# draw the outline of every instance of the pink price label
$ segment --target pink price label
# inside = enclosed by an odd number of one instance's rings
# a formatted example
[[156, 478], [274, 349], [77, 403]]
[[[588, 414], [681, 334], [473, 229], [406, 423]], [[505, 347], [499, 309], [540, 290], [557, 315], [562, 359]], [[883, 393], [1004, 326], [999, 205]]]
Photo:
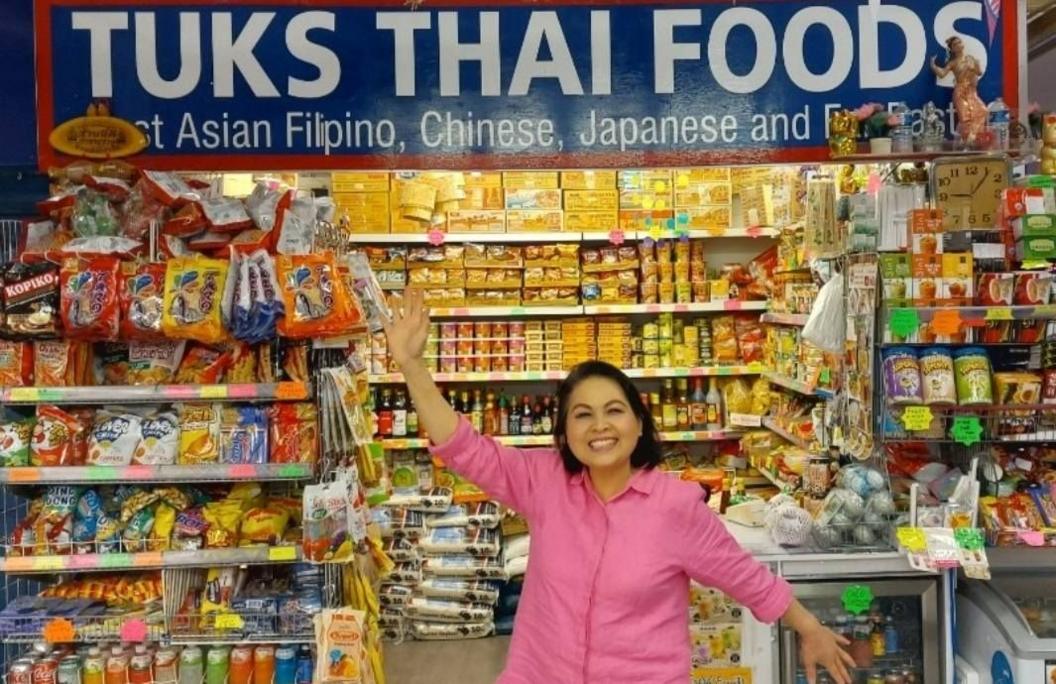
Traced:
[[431, 245], [435, 246], [439, 246], [444, 244], [445, 238], [445, 233], [437, 229], [433, 229], [428, 232], [428, 240]]
[[138, 465], [133, 465], [122, 468], [121, 473], [124, 479], [133, 480], [142, 480], [154, 477], [157, 473], [157, 467]]
[[120, 628], [120, 637], [121, 641], [137, 643], [146, 641], [148, 632], [147, 625], [142, 619], [131, 619], [123, 622]]
[[1022, 530], [1017, 531], [1017, 535], [1026, 545], [1034, 547], [1039, 547], [1044, 545], [1044, 535], [1042, 532], [1035, 530]]
[[746, 229], [746, 234], [750, 237], [758, 237], [762, 235], [762, 227], [755, 225], [757, 226], [751, 226]]
[[257, 397], [258, 389], [256, 385], [250, 384], [232, 384], [227, 386], [227, 396], [230, 398], [243, 398], [245, 399]]
[[194, 398], [196, 395], [195, 386], [187, 385], [172, 385], [165, 388], [162, 395], [168, 398]]
[[724, 303], [725, 310], [741, 310], [742, 306], [740, 300], [726, 300]]
[[609, 240], [612, 244], [617, 245], [621, 245], [624, 243], [625, 239], [624, 231], [620, 229], [612, 229], [609, 234]]
[[249, 464], [236, 464], [228, 467], [228, 476], [235, 479], [251, 479], [256, 476], [257, 472], [253, 465]]

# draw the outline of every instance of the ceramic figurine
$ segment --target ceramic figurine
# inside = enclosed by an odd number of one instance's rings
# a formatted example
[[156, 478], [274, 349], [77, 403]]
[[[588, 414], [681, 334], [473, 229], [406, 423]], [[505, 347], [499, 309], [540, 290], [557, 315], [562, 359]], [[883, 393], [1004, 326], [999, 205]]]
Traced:
[[857, 139], [859, 134], [858, 121], [854, 113], [848, 110], [841, 110], [831, 113], [829, 121], [829, 143], [831, 154], [836, 157], [855, 155], [857, 151]]
[[922, 130], [919, 141], [921, 151], [930, 152], [941, 151], [945, 135], [945, 124], [942, 120], [943, 113], [934, 103], [929, 101], [924, 106], [922, 112]]
[[959, 36], [953, 35], [946, 41], [948, 57], [945, 66], [939, 66], [935, 57], [931, 61], [931, 68], [939, 79], [953, 73], [955, 81], [953, 100], [958, 119], [957, 131], [962, 140], [971, 144], [986, 128], [988, 114], [986, 105], [978, 95], [977, 85], [982, 73], [979, 62], [965, 51], [964, 43]]

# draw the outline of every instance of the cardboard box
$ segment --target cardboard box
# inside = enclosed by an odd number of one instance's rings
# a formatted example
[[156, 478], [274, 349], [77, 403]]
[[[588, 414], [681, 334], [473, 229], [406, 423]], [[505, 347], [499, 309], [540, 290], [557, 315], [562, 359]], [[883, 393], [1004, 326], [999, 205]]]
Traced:
[[1014, 237], [1017, 239], [1029, 236], [1049, 236], [1056, 232], [1056, 214], [1028, 214], [1011, 221]]
[[564, 213], [564, 223], [566, 231], [581, 232], [604, 232], [614, 230], [618, 225], [618, 211], [570, 211], [566, 209]]
[[465, 189], [474, 188], [499, 189], [503, 188], [503, 174], [500, 172], [464, 172]]
[[620, 202], [619, 192], [613, 188], [604, 190], [564, 190], [564, 207], [566, 211], [614, 211], [618, 209]]
[[914, 277], [912, 280], [912, 301], [917, 306], [936, 306], [942, 290], [942, 279], [937, 277]]
[[464, 188], [465, 196], [459, 203], [459, 210], [501, 210], [505, 209], [505, 195], [501, 187], [468, 187]]
[[884, 302], [887, 306], [905, 306], [909, 304], [912, 299], [911, 295], [913, 285], [911, 277], [887, 278], [882, 279]]
[[911, 233], [917, 234], [926, 233], [939, 233], [943, 232], [943, 214], [942, 210], [936, 209], [914, 209], [909, 212], [908, 222]]
[[505, 206], [507, 210], [560, 210], [562, 206], [562, 192], [558, 190], [514, 190], [506, 189], [505, 194]]
[[723, 204], [728, 205], [732, 199], [732, 190], [730, 182], [719, 182], [715, 183], [697, 183], [681, 189], [676, 188], [674, 192], [674, 206], [679, 207], [689, 207], [713, 204]]
[[696, 183], [731, 182], [731, 170], [727, 167], [689, 167], [691, 168], [677, 169], [673, 169], [674, 183], [675, 188], [685, 188]]
[[355, 192], [388, 193], [390, 189], [390, 173], [383, 171], [366, 171], [362, 172], [331, 172], [331, 194]]
[[447, 231], [455, 233], [502, 233], [506, 231], [506, 212], [502, 210], [460, 210], [447, 213]]
[[1047, 234], [1028, 235], [1016, 240], [1016, 258], [1022, 261], [1043, 260], [1056, 259], [1056, 232]]
[[698, 207], [682, 207], [674, 212], [677, 227], [684, 227], [690, 230], [717, 230], [729, 228], [731, 221], [731, 211], [729, 206], [700, 206]]
[[349, 231], [354, 233], [371, 232], [387, 233], [390, 229], [389, 198], [388, 193], [378, 193], [338, 193], [333, 195], [336, 221], [345, 223], [348, 227]]
[[559, 189], [559, 177], [558, 172], [522, 171], [511, 171], [502, 173], [502, 182], [505, 189], [512, 190], [550, 189], [555, 190]]
[[560, 183], [562, 188], [568, 190], [595, 190], [615, 188], [617, 180], [617, 172], [613, 170], [582, 170], [580, 171], [565, 171], [560, 173]]
[[911, 257], [911, 273], [914, 278], [929, 277], [941, 277], [943, 274], [943, 264], [941, 255], [927, 255], [913, 254]]
[[618, 218], [619, 222], [618, 227], [625, 231], [647, 231], [655, 227], [661, 230], [674, 230], [674, 212], [670, 210], [660, 211], [626, 210], [620, 210]]
[[636, 210], [659, 211], [670, 210], [672, 206], [672, 195], [670, 191], [662, 192], [656, 192], [649, 190], [621, 190], [619, 197], [619, 209], [624, 210]]
[[621, 170], [618, 174], [618, 187], [622, 190], [630, 190], [649, 191], [659, 193], [670, 193], [672, 186], [672, 169], [640, 169], [638, 170]]
[[507, 232], [557, 232], [563, 229], [563, 212], [559, 210], [513, 210], [506, 213]]
[[910, 250], [913, 255], [930, 256], [941, 255], [944, 249], [942, 235], [935, 233], [911, 233], [911, 239]]
[[970, 275], [967, 277], [942, 277], [940, 285], [941, 289], [939, 295], [941, 303], [960, 306], [971, 304], [974, 296], [973, 280]]
[[880, 273], [883, 278], [906, 278], [911, 276], [911, 272], [910, 259], [908, 254], [898, 253], [883, 253], [879, 255], [879, 265]]
[[954, 253], [945, 253], [941, 255], [942, 268], [941, 269], [941, 275], [945, 278], [966, 278], [971, 279], [973, 274], [974, 262], [971, 252], [956, 252]]

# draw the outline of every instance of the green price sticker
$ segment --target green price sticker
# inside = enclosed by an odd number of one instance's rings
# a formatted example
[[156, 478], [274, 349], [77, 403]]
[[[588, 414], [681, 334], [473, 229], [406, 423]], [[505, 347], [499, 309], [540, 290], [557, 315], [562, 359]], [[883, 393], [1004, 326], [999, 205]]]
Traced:
[[965, 446], [970, 446], [981, 441], [982, 431], [983, 431], [981, 423], [977, 416], [954, 416], [952, 428], [951, 426], [950, 434], [953, 440]]
[[841, 598], [843, 606], [846, 611], [855, 615], [860, 615], [865, 613], [869, 610], [874, 597], [871, 588], [865, 585], [848, 585], [842, 593]]
[[972, 551], [977, 551], [982, 549], [984, 545], [984, 541], [982, 531], [977, 528], [956, 528], [954, 531], [954, 537], [959, 547], [965, 550]]
[[828, 368], [822, 368], [819, 374], [819, 382], [824, 384], [828, 384], [831, 379], [831, 370]]
[[918, 330], [920, 324], [917, 310], [908, 308], [898, 308], [892, 310], [889, 320], [889, 328], [892, 333], [899, 337], [906, 338]]
[[279, 476], [283, 478], [297, 478], [306, 476], [310, 472], [306, 464], [285, 464], [279, 470]]

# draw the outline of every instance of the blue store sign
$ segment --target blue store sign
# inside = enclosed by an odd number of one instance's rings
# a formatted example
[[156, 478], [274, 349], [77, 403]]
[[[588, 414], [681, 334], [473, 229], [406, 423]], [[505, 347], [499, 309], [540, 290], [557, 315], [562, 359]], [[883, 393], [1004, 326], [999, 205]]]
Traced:
[[576, 0], [480, 5], [428, 0], [416, 12], [394, 2], [263, 0], [193, 1], [37, 0], [38, 151], [42, 167], [61, 161], [46, 140], [56, 125], [83, 114], [92, 102], [109, 99], [114, 114], [137, 123], [151, 138], [146, 154], [152, 167], [181, 169], [448, 168], [684, 165], [718, 162], [825, 160], [828, 112], [869, 102], [949, 103], [952, 83], [938, 83], [927, 65], [932, 56], [943, 57], [945, 39], [957, 32], [984, 67], [981, 96], [1018, 102], [1017, 8], [1015, 0], [886, 2], [799, 0], [663, 4], [634, 2], [615, 5]]

